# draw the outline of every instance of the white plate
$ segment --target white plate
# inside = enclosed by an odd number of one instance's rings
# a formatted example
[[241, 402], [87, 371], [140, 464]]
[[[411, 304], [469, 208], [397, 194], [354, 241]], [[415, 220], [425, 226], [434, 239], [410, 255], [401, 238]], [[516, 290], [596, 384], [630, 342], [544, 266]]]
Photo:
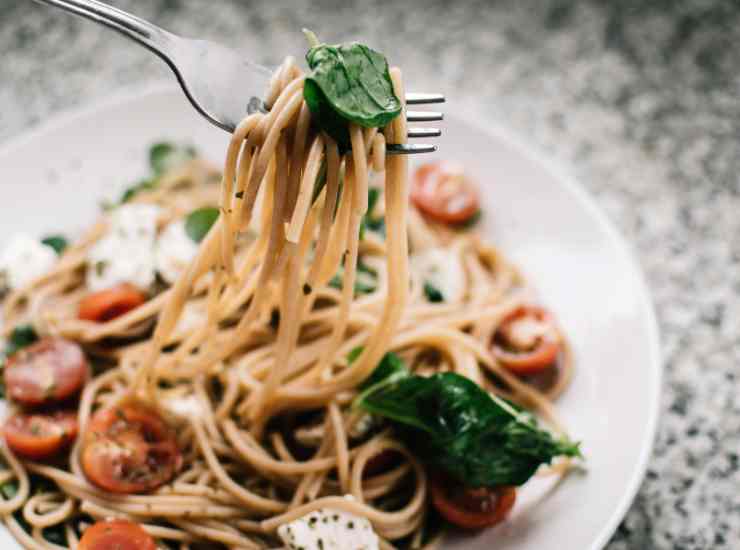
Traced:
[[[657, 329], [652, 307], [638, 268], [621, 237], [580, 186], [522, 146], [502, 129], [483, 129], [450, 115], [445, 123], [438, 157], [461, 160], [482, 186], [485, 234], [519, 265], [560, 320], [574, 346], [577, 368], [575, 380], [557, 406], [573, 436], [582, 441], [587, 460], [587, 473], [572, 475], [555, 491], [533, 504], [534, 487], [523, 495], [511, 520], [494, 530], [446, 543], [453, 548], [512, 550], [595, 550], [604, 546], [633, 499], [646, 468], [657, 421], [661, 372]], [[59, 118], [13, 141], [0, 150], [1, 204], [0, 243], [15, 231], [38, 233], [79, 230], [95, 218], [100, 200], [146, 173], [145, 154], [149, 143], [162, 139], [193, 142], [208, 158], [221, 163], [228, 135], [204, 122], [190, 107], [178, 90], [162, 86], [111, 100]], [[7, 532], [0, 532], [0, 548], [14, 548]]]

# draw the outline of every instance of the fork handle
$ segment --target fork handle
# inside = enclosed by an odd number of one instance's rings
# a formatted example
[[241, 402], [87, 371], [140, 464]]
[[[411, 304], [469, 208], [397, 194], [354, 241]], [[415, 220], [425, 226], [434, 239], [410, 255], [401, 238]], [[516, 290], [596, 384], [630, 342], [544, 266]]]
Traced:
[[151, 50], [169, 63], [169, 52], [173, 35], [161, 28], [124, 11], [106, 4], [97, 0], [35, 0], [36, 2], [53, 6], [94, 21], [113, 29]]

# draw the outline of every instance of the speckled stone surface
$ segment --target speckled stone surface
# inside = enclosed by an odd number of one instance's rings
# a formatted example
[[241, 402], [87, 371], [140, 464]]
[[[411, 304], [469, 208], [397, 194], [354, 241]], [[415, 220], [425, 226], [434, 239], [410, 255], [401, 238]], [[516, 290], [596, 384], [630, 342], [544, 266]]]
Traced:
[[[220, 39], [248, 50], [257, 61], [274, 64], [285, 53], [301, 54], [305, 47], [298, 29], [308, 25], [328, 40], [357, 36], [393, 53], [416, 89], [442, 90], [455, 97], [455, 107], [486, 120], [499, 120], [570, 168], [595, 197], [635, 249], [645, 271], [658, 311], [667, 366], [660, 429], [648, 475], [632, 508], [610, 544], [608, 550], [738, 548], [740, 544], [740, 405], [736, 375], [740, 352], [740, 154], [740, 48], [740, 5], [733, 1], [625, 0], [525, 0], [462, 2], [447, 1], [311, 0], [284, 2], [273, 0], [128, 0], [115, 3], [180, 33]], [[110, 32], [25, 0], [0, 0], [0, 139], [6, 139], [62, 109], [76, 106], [121, 87], [169, 76], [162, 63]]]

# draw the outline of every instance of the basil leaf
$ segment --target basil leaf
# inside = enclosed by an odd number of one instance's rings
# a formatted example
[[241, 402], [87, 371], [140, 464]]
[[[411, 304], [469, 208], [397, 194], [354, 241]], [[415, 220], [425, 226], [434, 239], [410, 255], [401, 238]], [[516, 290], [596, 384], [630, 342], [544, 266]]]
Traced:
[[168, 142], [159, 142], [151, 146], [149, 153], [149, 158], [150, 166], [154, 174], [158, 176], [195, 157], [197, 152], [192, 146], [181, 146]]
[[200, 243], [207, 234], [219, 216], [219, 209], [214, 207], [204, 207], [191, 212], [187, 217], [185, 223], [185, 229], [188, 236], [197, 243]]
[[435, 303], [444, 302], [444, 297], [441, 291], [429, 281], [424, 282], [423, 290], [427, 298], [430, 302]]
[[581, 456], [579, 446], [566, 438], [556, 439], [548, 432], [539, 428], [532, 416], [521, 412], [504, 400], [490, 395], [469, 379], [454, 373], [439, 373], [429, 377], [410, 375], [406, 369], [390, 368], [386, 365], [380, 381], [359, 396], [354, 403], [368, 412], [391, 420], [402, 440], [414, 448], [418, 456], [428, 464], [443, 471], [468, 487], [486, 487], [523, 484], [536, 472], [540, 465], [549, 463], [557, 456]]
[[351, 148], [347, 123], [353, 122], [364, 127], [383, 127], [401, 113], [401, 103], [395, 94], [386, 59], [382, 54], [362, 44], [354, 43], [333, 45], [319, 44], [312, 47], [305, 56], [310, 70], [304, 82], [304, 98], [318, 126], [334, 138], [341, 150], [345, 151]]
[[46, 237], [41, 240], [42, 244], [46, 245], [50, 247], [59, 255], [66, 249], [68, 245], [68, 241], [64, 236], [60, 235], [51, 235]]

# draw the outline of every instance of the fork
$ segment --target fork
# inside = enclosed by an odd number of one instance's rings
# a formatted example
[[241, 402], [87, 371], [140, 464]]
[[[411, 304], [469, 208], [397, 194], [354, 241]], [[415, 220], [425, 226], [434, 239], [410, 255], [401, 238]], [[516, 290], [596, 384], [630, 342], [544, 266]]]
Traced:
[[[243, 117], [258, 110], [266, 111], [263, 98], [273, 71], [243, 58], [235, 51], [213, 41], [186, 38], [176, 35], [140, 18], [96, 0], [35, 0], [40, 3], [51, 5], [102, 24], [115, 30], [145, 47], [163, 59], [172, 70], [189, 101], [198, 112], [213, 124], [226, 131], [232, 133]], [[387, 144], [386, 151], [392, 154], [428, 153], [436, 150], [436, 146], [428, 144]], [[442, 94], [409, 93], [405, 96], [407, 105], [431, 104], [445, 102]], [[410, 122], [424, 122], [439, 121], [443, 119], [442, 112], [424, 111], [406, 111], [406, 119]], [[409, 128], [408, 138], [428, 138], [441, 136], [441, 131], [436, 128]]]

